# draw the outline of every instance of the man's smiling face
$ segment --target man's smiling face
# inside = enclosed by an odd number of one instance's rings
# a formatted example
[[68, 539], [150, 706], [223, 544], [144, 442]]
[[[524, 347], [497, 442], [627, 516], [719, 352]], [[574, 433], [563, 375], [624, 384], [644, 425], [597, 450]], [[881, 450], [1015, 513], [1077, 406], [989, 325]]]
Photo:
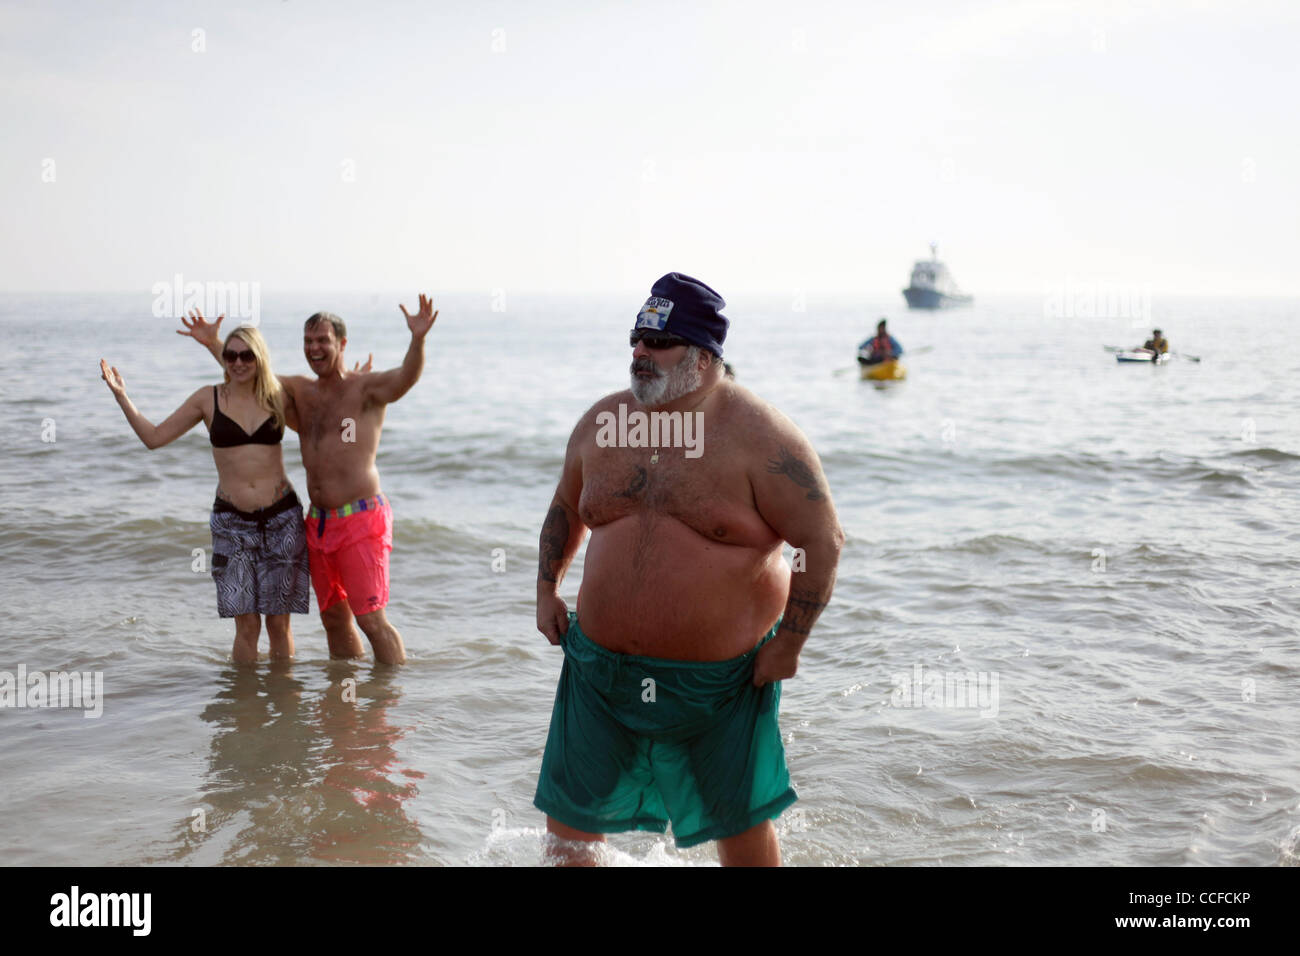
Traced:
[[326, 374], [338, 364], [346, 341], [335, 338], [333, 326], [329, 321], [319, 321], [304, 330], [304, 354], [313, 372], [318, 376]]

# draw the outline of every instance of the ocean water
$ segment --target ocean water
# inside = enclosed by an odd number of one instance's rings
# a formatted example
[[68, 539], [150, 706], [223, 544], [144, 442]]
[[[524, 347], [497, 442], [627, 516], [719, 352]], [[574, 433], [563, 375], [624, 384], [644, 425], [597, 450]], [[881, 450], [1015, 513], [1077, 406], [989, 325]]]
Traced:
[[[1041, 298], [980, 299], [973, 308], [937, 314], [907, 313], [899, 297], [829, 301], [734, 297], [728, 353], [742, 383], [795, 419], [819, 451], [847, 538], [835, 594], [783, 693], [782, 728], [799, 803], [778, 822], [785, 861], [797, 865], [1294, 865], [1300, 856], [1300, 592], [1300, 354], [1296, 300], [1160, 299], [1151, 318], [1053, 319]], [[216, 474], [203, 428], [150, 453], [136, 439], [97, 372], [101, 356], [120, 368], [136, 406], [157, 422], [220, 370], [142, 295], [0, 296], [1, 577], [6, 615], [0, 672], [102, 672], [103, 716], [87, 720], [79, 709], [0, 707], [0, 831], [9, 864], [537, 864], [545, 818], [531, 806], [561, 655], [534, 628], [535, 545], [573, 422], [598, 397], [627, 383], [626, 332], [640, 300], [513, 296], [499, 313], [488, 296], [441, 296], [422, 381], [389, 411], [378, 463], [396, 518], [389, 617], [403, 633], [411, 661], [396, 671], [329, 659], [316, 615], [294, 618], [298, 657], [288, 666], [231, 667], [232, 624], [217, 619], [211, 577], [193, 569], [195, 549], [210, 549], [207, 520]], [[264, 296], [261, 320], [278, 371], [303, 373], [301, 319], [326, 307], [350, 322], [349, 355], [397, 365], [408, 337], [397, 305], [415, 292], [371, 296]], [[906, 349], [907, 381], [880, 386], [858, 381], [851, 355], [882, 314]], [[662, 835], [614, 835], [608, 859], [624, 865], [702, 865], [716, 861], [712, 846], [679, 851]], [[1202, 362], [1120, 367], [1101, 346], [1139, 344], [1152, 324]], [[306, 487], [294, 436], [284, 450], [294, 485]], [[582, 566], [577, 561], [561, 591], [573, 608]]]

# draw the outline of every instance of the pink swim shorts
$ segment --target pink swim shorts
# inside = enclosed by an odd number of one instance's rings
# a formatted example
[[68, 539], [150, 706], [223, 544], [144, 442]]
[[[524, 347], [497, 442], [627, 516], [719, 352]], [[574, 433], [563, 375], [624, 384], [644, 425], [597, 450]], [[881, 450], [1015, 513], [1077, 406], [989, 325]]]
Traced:
[[384, 608], [389, 601], [389, 557], [392, 547], [392, 513], [388, 500], [381, 494], [334, 509], [322, 510], [314, 505], [308, 510], [305, 521], [311, 580], [317, 597], [319, 610], [323, 612], [345, 598], [354, 615], [359, 616]]

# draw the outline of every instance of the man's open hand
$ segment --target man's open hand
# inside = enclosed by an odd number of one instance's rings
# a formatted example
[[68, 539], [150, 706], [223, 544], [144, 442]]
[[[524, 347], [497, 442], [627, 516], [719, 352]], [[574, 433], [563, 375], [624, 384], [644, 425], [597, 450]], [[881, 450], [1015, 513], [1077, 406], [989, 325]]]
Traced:
[[433, 310], [431, 297], [419, 294], [419, 311], [414, 315], [408, 313], [404, 305], [398, 304], [406, 319], [408, 327], [415, 338], [422, 338], [427, 335], [436, 320], [438, 313]]
[[210, 348], [220, 342], [219, 327], [224, 318], [224, 314], [218, 316], [215, 322], [210, 323], [205, 320], [200, 310], [196, 308], [189, 312], [190, 320], [183, 316], [181, 320], [185, 329], [177, 330], [177, 334], [191, 337], [206, 347]]

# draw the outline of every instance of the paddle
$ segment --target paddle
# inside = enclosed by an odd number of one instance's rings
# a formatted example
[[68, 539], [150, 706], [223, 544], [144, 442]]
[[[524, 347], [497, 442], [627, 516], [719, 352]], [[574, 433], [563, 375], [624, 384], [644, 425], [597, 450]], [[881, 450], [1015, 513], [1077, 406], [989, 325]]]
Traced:
[[[1198, 363], [1201, 361], [1201, 357], [1179, 352], [1170, 352], [1169, 355], [1175, 355], [1182, 359], [1189, 361]], [[1132, 351], [1141, 351], [1138, 349], [1133, 349], [1115, 346], [1103, 346], [1104, 350], [1111, 353], [1116, 353]]]
[[[924, 354], [933, 350], [934, 345], [927, 345], [915, 349], [905, 354], [910, 355], [917, 355]], [[859, 366], [852, 366], [833, 370], [832, 375], [837, 376], [856, 370]]]

